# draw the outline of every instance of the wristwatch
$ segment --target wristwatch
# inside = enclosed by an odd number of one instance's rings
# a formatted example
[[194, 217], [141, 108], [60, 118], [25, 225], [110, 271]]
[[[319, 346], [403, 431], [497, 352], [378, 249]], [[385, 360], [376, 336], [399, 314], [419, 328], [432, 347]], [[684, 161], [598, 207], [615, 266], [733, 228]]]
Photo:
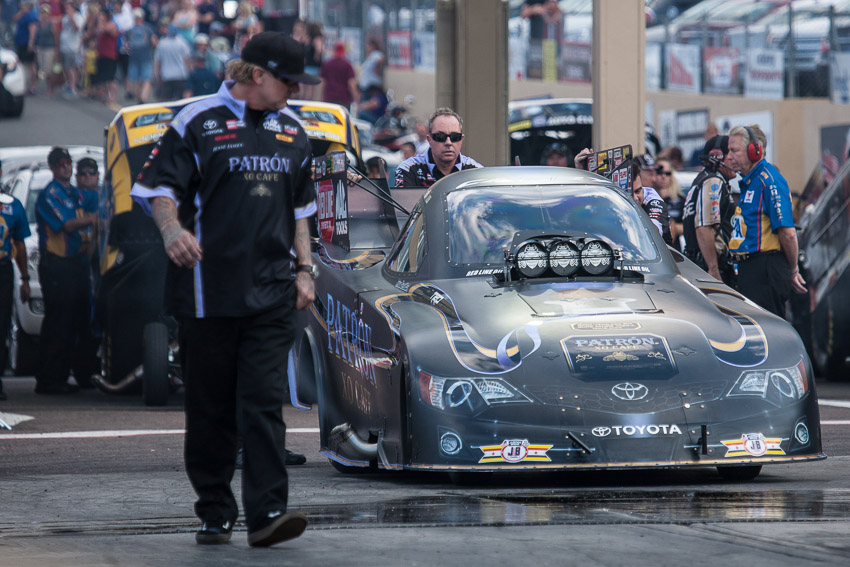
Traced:
[[313, 264], [298, 264], [295, 269], [296, 272], [305, 272], [309, 273], [312, 278], [315, 279], [318, 277], [318, 268]]

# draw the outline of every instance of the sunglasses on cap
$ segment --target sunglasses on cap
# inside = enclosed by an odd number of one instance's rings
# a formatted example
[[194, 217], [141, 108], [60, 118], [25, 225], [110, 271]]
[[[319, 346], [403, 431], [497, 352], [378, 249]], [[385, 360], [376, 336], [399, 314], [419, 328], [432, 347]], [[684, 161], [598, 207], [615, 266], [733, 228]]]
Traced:
[[435, 141], [441, 143], [445, 142], [448, 138], [453, 143], [460, 142], [463, 138], [463, 134], [458, 132], [454, 132], [449, 134], [442, 132], [433, 132], [435, 133], [430, 133], [430, 137]]

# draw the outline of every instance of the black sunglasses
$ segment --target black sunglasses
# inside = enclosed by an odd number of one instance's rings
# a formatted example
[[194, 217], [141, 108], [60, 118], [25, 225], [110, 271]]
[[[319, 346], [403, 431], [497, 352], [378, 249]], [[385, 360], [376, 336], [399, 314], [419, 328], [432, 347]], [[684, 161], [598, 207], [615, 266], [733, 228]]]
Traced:
[[458, 132], [454, 132], [449, 134], [441, 132], [430, 133], [431, 138], [437, 142], [442, 143], [449, 139], [454, 143], [460, 142], [463, 138], [463, 134]]
[[658, 175], [669, 176], [667, 177], [672, 176], [672, 172], [670, 171], [657, 170], [659, 171], [657, 173]]

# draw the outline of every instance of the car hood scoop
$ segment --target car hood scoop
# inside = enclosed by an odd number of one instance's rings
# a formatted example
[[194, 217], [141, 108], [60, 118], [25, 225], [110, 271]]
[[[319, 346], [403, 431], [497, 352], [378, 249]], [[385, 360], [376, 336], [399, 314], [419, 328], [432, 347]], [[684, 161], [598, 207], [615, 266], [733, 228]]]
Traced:
[[645, 313], [655, 313], [659, 311], [647, 293], [641, 289], [618, 283], [575, 283], [571, 282], [540, 287], [519, 291], [518, 295], [533, 311], [537, 317], [584, 317], [588, 316]]

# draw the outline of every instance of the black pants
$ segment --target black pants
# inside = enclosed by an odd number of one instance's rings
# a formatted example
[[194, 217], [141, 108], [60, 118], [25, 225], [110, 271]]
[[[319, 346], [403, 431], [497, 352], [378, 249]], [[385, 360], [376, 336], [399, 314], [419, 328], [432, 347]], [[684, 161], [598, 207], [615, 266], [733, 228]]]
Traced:
[[782, 318], [785, 318], [786, 304], [791, 294], [791, 274], [790, 267], [784, 254], [780, 252], [766, 252], [752, 255], [745, 260], [738, 262], [738, 289], [745, 296], [760, 306]]
[[[0, 264], [0, 376], [5, 369], [8, 362], [8, 354], [7, 339], [9, 334], [13, 297], [13, 267], [10, 259], [4, 259]], [[0, 378], [0, 391], [2, 391], [2, 381]]]
[[285, 445], [285, 426], [282, 414], [286, 388], [286, 364], [288, 353], [294, 339], [294, 298], [286, 305], [251, 317], [227, 318], [181, 319], [179, 323], [180, 350], [182, 357], [186, 419], [185, 460], [188, 476], [198, 496], [194, 511], [202, 521], [236, 521], [238, 509], [230, 484], [235, 470], [238, 434], [244, 439], [244, 460], [242, 476], [243, 507], [249, 531], [257, 528], [258, 522], [269, 512], [287, 510], [288, 482], [282, 449]]
[[37, 384], [65, 384], [72, 369], [78, 385], [90, 386], [90, 376], [100, 371], [96, 355], [97, 343], [92, 336], [90, 321], [91, 313], [91, 301], [89, 267], [88, 262], [80, 258], [64, 258], [45, 252], [39, 263], [39, 278], [43, 295], [45, 312], [40, 335], [41, 354], [39, 367], [36, 371]]

